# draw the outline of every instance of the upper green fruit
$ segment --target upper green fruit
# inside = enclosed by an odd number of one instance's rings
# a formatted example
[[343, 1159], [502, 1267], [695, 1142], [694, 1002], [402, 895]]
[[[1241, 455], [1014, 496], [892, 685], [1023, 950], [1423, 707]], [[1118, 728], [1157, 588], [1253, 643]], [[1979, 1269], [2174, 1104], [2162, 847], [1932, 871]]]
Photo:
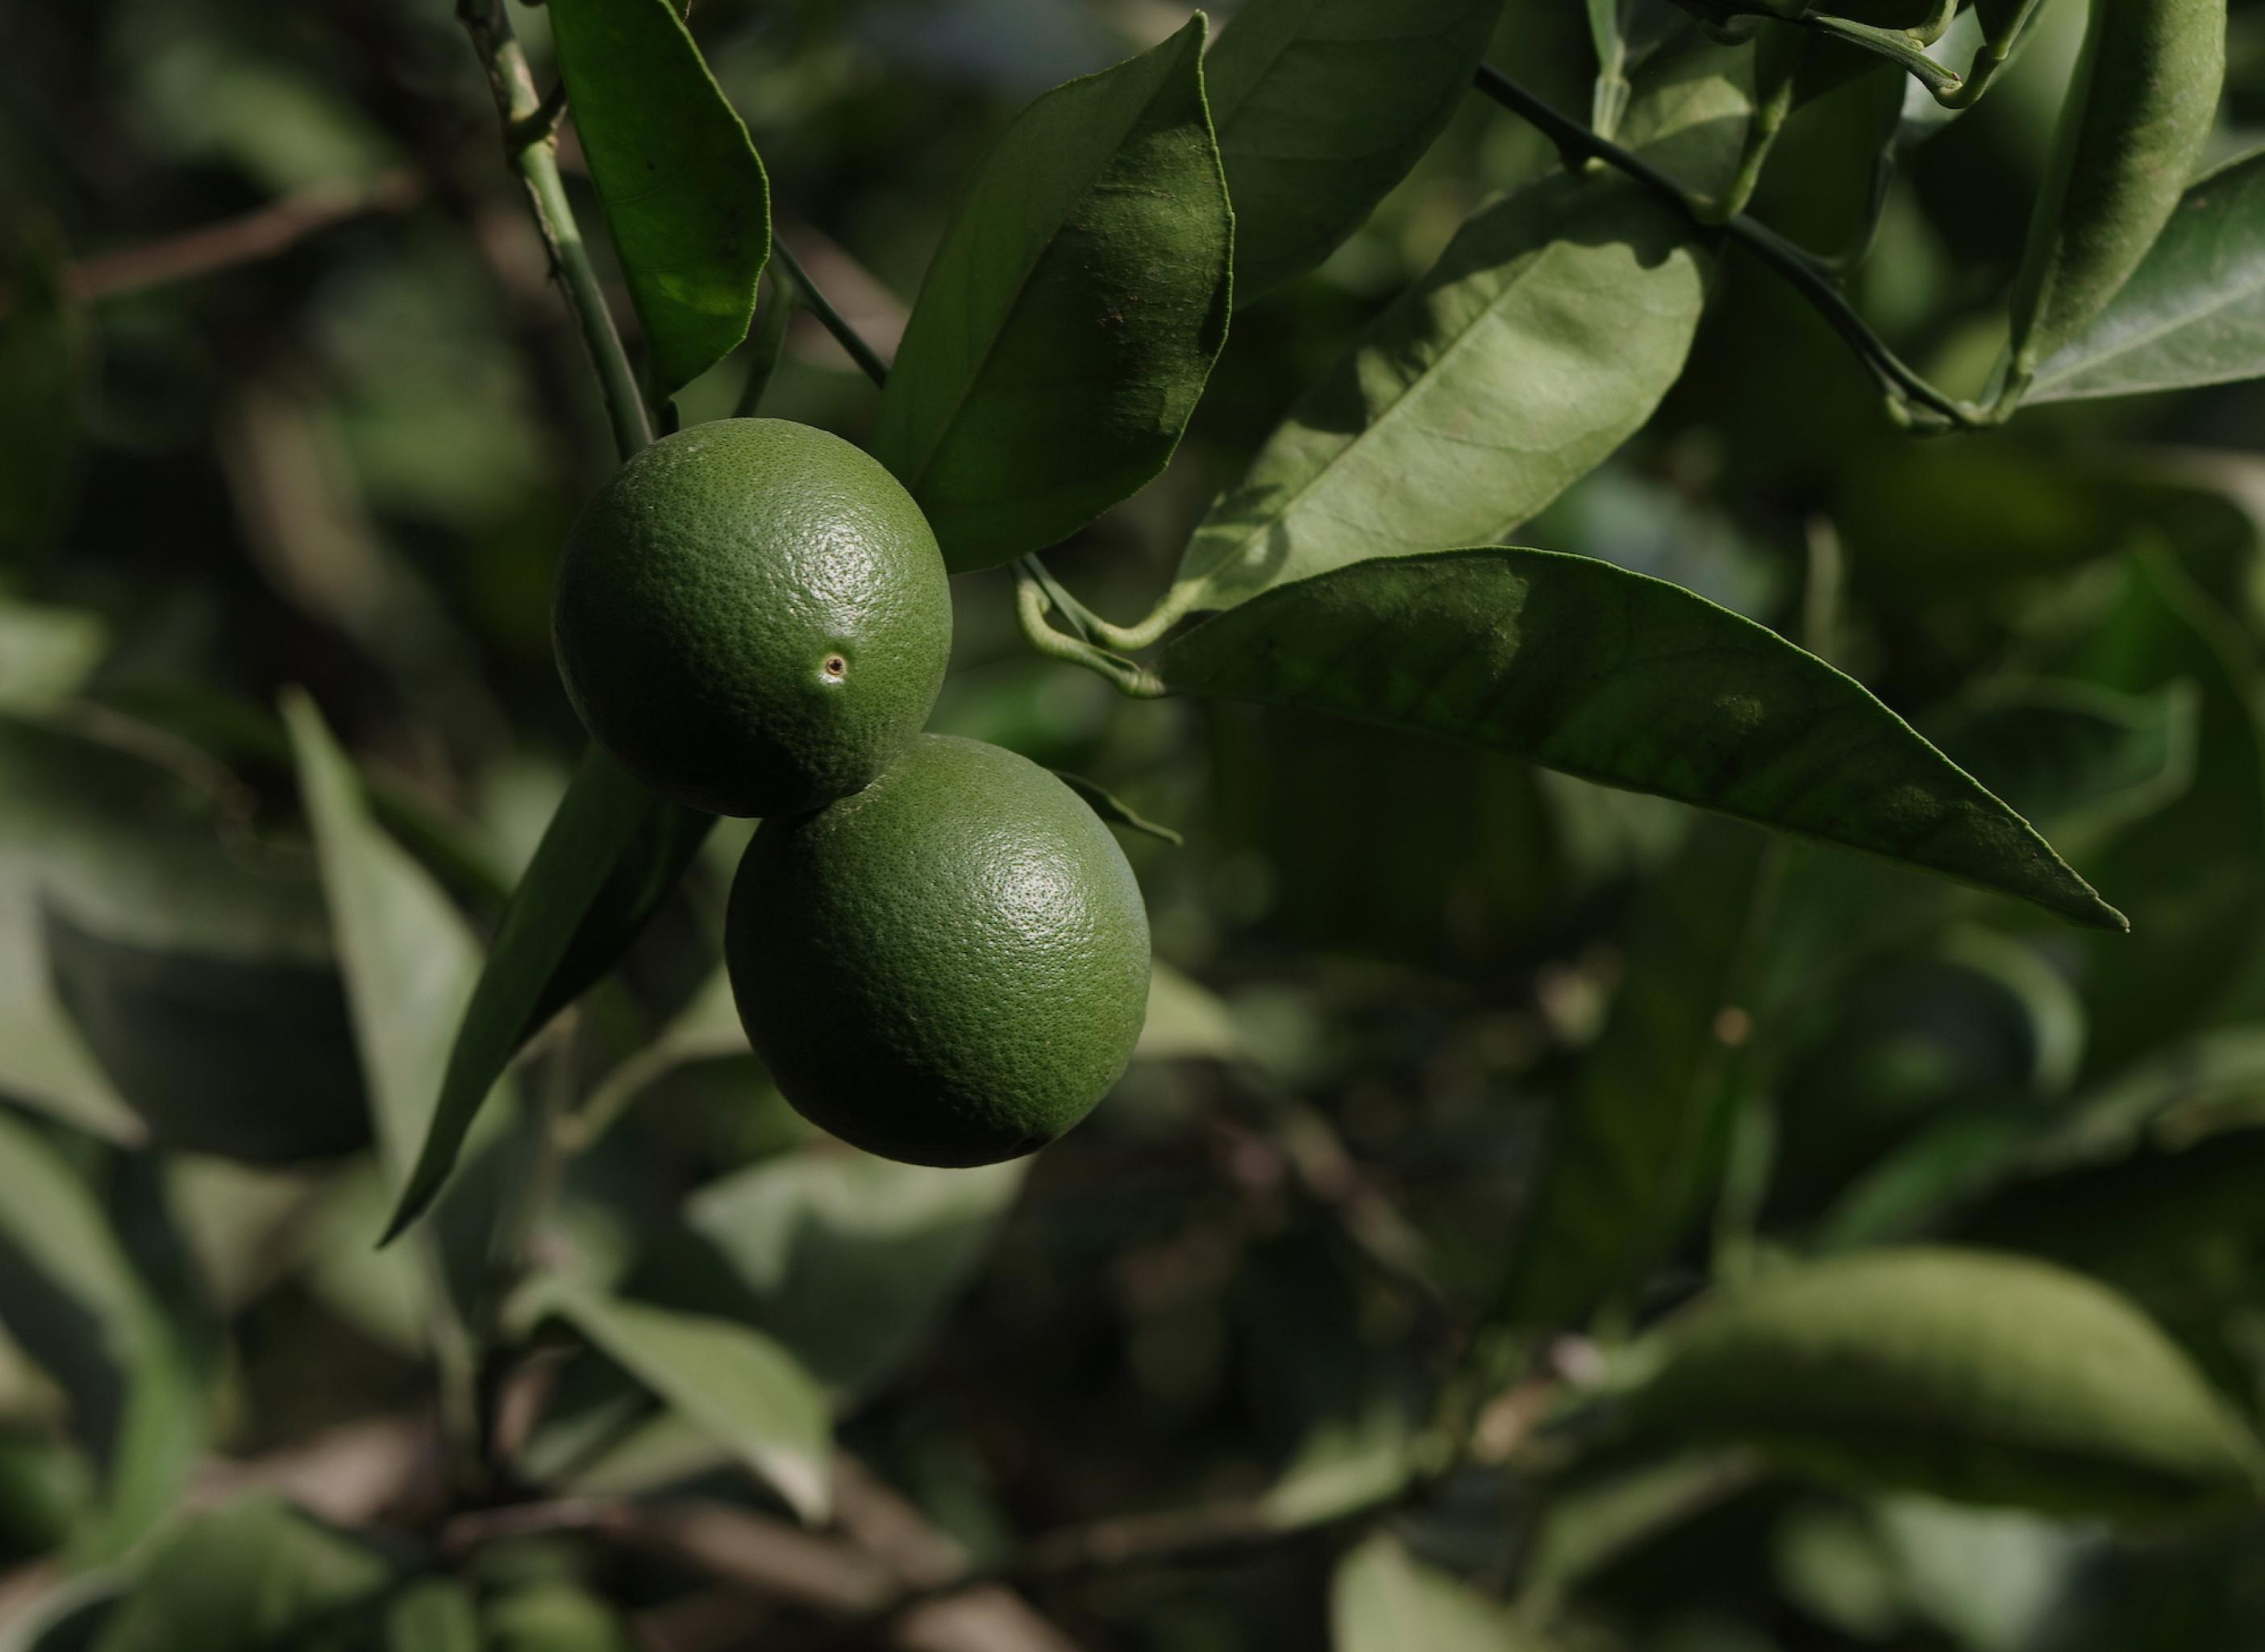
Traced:
[[735, 419], [701, 424], [649, 447], [623, 465], [585, 508], [565, 542], [554, 610], [554, 644], [568, 694], [594, 739], [650, 786], [688, 806], [728, 815], [781, 815], [818, 807], [870, 782], [922, 728], [943, 678], [952, 632], [948, 576], [931, 529], [913, 499], [876, 460], [833, 434], [780, 419]]
[[924, 735], [867, 789], [802, 819], [767, 821], [752, 841], [732, 890], [725, 948], [737, 1002], [750, 1038], [788, 1100], [810, 1121], [870, 1153], [926, 1166], [972, 1166], [1010, 1159], [1044, 1146], [1082, 1119], [1123, 1073], [1145, 1018], [1150, 960], [1147, 921], [1138, 884], [1118, 846], [1090, 808], [1054, 775], [1007, 750], [959, 738]]

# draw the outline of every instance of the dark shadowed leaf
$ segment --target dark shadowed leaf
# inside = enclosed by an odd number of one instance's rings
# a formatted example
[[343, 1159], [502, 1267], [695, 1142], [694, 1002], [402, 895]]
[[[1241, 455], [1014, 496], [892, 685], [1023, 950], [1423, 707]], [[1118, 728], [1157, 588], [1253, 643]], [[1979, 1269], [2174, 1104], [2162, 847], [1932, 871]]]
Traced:
[[84, 424], [84, 383], [91, 369], [92, 335], [85, 317], [65, 289], [63, 251], [44, 220], [21, 210], [21, 201], [11, 201], [10, 225], [0, 232], [0, 570], [16, 570], [47, 549], [72, 483]]
[[830, 1391], [845, 1401], [863, 1394], [891, 1373], [972, 1276], [1022, 1183], [1026, 1161], [955, 1171], [899, 1164], [822, 1143], [807, 1146], [703, 1189], [687, 1202], [686, 1219], [729, 1263], [735, 1280], [747, 1292], [751, 1320], [790, 1350]]
[[2123, 1517], [2172, 1517], [2257, 1498], [2261, 1462], [2257, 1442], [2178, 1349], [2124, 1299], [2095, 1282], [2043, 1263], [1979, 1251], [1917, 1248], [1865, 1253], [1789, 1267], [1744, 1289], [1704, 1301], [1664, 1333], [1664, 1361], [1633, 1398], [1637, 1416], [1649, 1426], [1696, 1441], [1752, 1445], [1792, 1470], [1860, 1489], [1908, 1488], [1960, 1501]]
[[1357, 228], [1438, 135], [1465, 91], [1503, 8], [1502, 0], [1254, 0], [1242, 8], [1205, 62], [1206, 88], [1234, 215], [1234, 298], [1238, 307], [1320, 263]]
[[0, 1110], [0, 1299], [11, 1335], [71, 1393], [79, 1425], [105, 1469], [103, 1508], [79, 1543], [78, 1559], [98, 1563], [119, 1556], [172, 1508], [204, 1448], [209, 1423], [201, 1379], [192, 1352], [130, 1261], [93, 1193], [75, 1168], [33, 1129]]
[[1274, 433], [1246, 473], [1198, 525], [1163, 608], [1140, 629], [1151, 636], [1188, 612], [1232, 607], [1267, 589], [1361, 560], [1497, 542], [1599, 462], [1642, 425], [1680, 373], [1705, 296], [1705, 262], [1686, 242], [1677, 216], [1631, 185], [1558, 174], [1484, 210], [1465, 225], [1434, 268], [1380, 317]]
[[1722, 1038], [1717, 1018], [1731, 1003], [1768, 895], [1764, 838], [1733, 823], [1701, 823], [1641, 906], [1621, 986], [1601, 1037], [1584, 1057], [1574, 1090], [1551, 1122], [1540, 1185], [1517, 1244], [1503, 1309], [1511, 1322], [1550, 1327], [1573, 1321], [1640, 1280], [1674, 1242], [1696, 1208], [1707, 1164], [1718, 1158], [1730, 1047]]
[[2026, 400], [2042, 402], [2167, 390], [2265, 376], [2265, 150], [2230, 163], [2193, 184], [2144, 262], [2095, 321], [2043, 365]]
[[420, 1137], [414, 1167], [387, 1231], [389, 1239], [414, 1220], [446, 1182], [483, 1103], [525, 1038], [617, 960], [677, 881], [713, 823], [713, 818], [666, 803], [594, 746], [588, 748], [505, 913], [491, 953], [449, 1049], [429, 1132]]
[[1171, 455], [1226, 336], [1233, 221], [1204, 99], [1201, 63], [1205, 24], [1200, 15], [1149, 54], [1049, 91], [1016, 119], [972, 180], [929, 270], [886, 384], [874, 449], [924, 507], [954, 571], [985, 567], [1056, 542], [1158, 475]]
[[657, 391], [665, 397], [699, 375], [743, 340], [754, 309], [756, 286], [770, 249], [766, 175], [743, 124], [710, 75], [682, 19], [666, 0], [557, 0], [549, 11], [573, 119], [651, 350]]
[[559, 1277], [539, 1281], [532, 1299], [537, 1309], [566, 1319], [595, 1347], [719, 1444], [727, 1446], [807, 1520], [823, 1520], [830, 1508], [830, 1426], [825, 1397], [809, 1373], [778, 1343], [749, 1327], [720, 1318], [684, 1314], [599, 1294]]
[[1591, 780], [1668, 797], [1890, 858], [2035, 902], [2080, 924], [2115, 928], [2122, 921], [2030, 827], [1854, 681], [1767, 630], [1678, 587], [1590, 559], [1531, 549], [1472, 549], [1363, 563], [1274, 591], [1196, 628], [1162, 651], [1155, 669], [1174, 693], [1305, 707], [1501, 750]]
[[373, 1645], [368, 1616], [394, 1581], [394, 1567], [371, 1547], [314, 1523], [277, 1497], [262, 1493], [193, 1519], [150, 1554], [94, 1643], [94, 1652], [214, 1652], [217, 1648], [291, 1648], [295, 1652], [345, 1652]]

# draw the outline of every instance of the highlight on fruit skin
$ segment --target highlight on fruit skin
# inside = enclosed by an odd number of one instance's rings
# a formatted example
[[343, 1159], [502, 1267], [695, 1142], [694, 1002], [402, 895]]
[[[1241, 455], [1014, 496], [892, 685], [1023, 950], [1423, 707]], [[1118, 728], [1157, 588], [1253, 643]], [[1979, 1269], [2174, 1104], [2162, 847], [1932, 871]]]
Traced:
[[924, 734], [869, 788], [802, 819], [767, 820], [750, 844], [731, 891], [725, 952], [745, 1029], [787, 1099], [806, 1119], [859, 1148], [907, 1163], [966, 1168], [1022, 1156], [1055, 1139], [1086, 1117], [1124, 1073], [1145, 1018], [1150, 961], [1148, 922], [1138, 884], [1116, 840], [1086, 803], [1054, 775], [1018, 755], [979, 741]]
[[553, 614], [554, 646], [566, 692], [594, 739], [631, 772], [674, 802], [722, 815], [768, 816], [816, 809], [871, 782], [923, 727], [943, 678], [952, 637], [948, 575], [928, 521], [907, 493], [876, 460], [837, 436], [787, 420], [746, 418], [702, 423], [654, 444], [627, 462], [588, 503], [569, 534], [558, 573]]

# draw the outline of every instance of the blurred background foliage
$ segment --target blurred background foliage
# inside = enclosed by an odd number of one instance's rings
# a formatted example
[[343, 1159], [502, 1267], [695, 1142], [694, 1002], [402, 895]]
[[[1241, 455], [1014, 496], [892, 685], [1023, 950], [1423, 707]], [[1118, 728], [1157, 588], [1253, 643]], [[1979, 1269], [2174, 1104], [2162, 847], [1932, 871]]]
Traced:
[[[620, 973], [553, 1033], [522, 1073], [623, 1110], [574, 1171], [556, 1241], [575, 1275], [763, 1326], [817, 1374], [870, 1482], [842, 1517], [870, 1545], [891, 1515], [1016, 1577], [1075, 1644], [1195, 1651], [1323, 1645], [1335, 1534], [1118, 1570], [1049, 1561], [1038, 1533], [1256, 1497], [1307, 1464], [1356, 1481], [1435, 1371], [1440, 1327], [1552, 1280], [1517, 1244], [1551, 1106], [1679, 1083], [1710, 1124], [1616, 1314], [1551, 1350], [1534, 1382], [1578, 1381], [1617, 1333], [1771, 1255], [1941, 1235], [2060, 1260], [2131, 1293], [2254, 1423], [2265, 1400], [2265, 751], [2259, 731], [2265, 390], [2249, 386], [2027, 411], [2008, 433], [1916, 442], [1889, 427], [1861, 369], [1795, 295], [1732, 254], [1685, 379], [1640, 438], [1518, 535], [1671, 579], [1799, 637], [1860, 677], [2034, 819], [2135, 924], [2130, 939], [2087, 936], [2002, 902], [1476, 753], [1288, 712], [1130, 702], [1020, 644], [1004, 571], [961, 579], [955, 671], [935, 723], [1096, 778], [1188, 842], [1129, 838], [1165, 966], [1141, 1059], [1094, 1121], [1027, 1167], [943, 1176], [874, 1163], [812, 1139], [763, 1080], [715, 980], [728, 826]], [[344, 1525], [429, 1525], [427, 1298], [407, 1253], [370, 1249], [384, 1206], [350, 1017], [278, 697], [301, 686], [364, 768], [375, 815], [451, 899], [416, 967], [441, 995], [532, 849], [580, 744], [549, 657], [549, 576], [565, 524], [612, 463], [601, 411], [498, 146], [478, 69], [441, 0], [291, 8], [222, 0], [11, 8], [0, 72], [0, 1624], [63, 1622], [163, 1510], [261, 1485]], [[1417, 1521], [1338, 1573], [1339, 1590], [1424, 1590], [1441, 1568], [1518, 1589], [1526, 1618], [1470, 1630], [1497, 1646], [1553, 1624], [1566, 1645], [2059, 1652], [2265, 1643], [2258, 1523], [2130, 1540], [2083, 1522], [1816, 1490], [1718, 1463], [1631, 1453], [1541, 1489], [1472, 1468]], [[975, 158], [1029, 96], [1164, 37], [1186, 14], [1163, 0], [700, 0], [693, 27], [770, 170], [781, 237], [885, 349]], [[1359, 322], [1429, 264], [1474, 205], [1557, 164], [1545, 140], [1472, 98], [1430, 156], [1325, 268], [1243, 312], [1172, 469], [1053, 559], [1095, 608], [1130, 620], [1165, 586], [1188, 527]], [[1906, 156], [1855, 296], [1889, 340], [1944, 383], [1978, 387], [2082, 16], [2067, 4], [1990, 101]], [[668, 1546], [485, 1534], [470, 1551], [497, 1645], [848, 1645], [790, 1589], [762, 1614]], [[688, 1483], [728, 1509], [770, 1506], [589, 1355], [562, 1368], [522, 1465], [533, 1481], [586, 1493]], [[1808, 246], [1847, 241], [1853, 191], [1827, 98], [1797, 117], [1754, 210]], [[1565, 108], [1586, 109], [1593, 62], [1579, 5], [1511, 0], [1492, 58]], [[827, 336], [802, 317], [764, 411], [863, 436], [876, 397]], [[2265, 116], [2265, 5], [2236, 1], [2222, 155], [2250, 147]], [[487, 1151], [441, 1210], [442, 1271], [477, 1272], [481, 1188], [508, 1171]], [[268, 1555], [331, 1539], [255, 1501], [206, 1538]], [[728, 359], [681, 397], [685, 421], [727, 414], [747, 368]], [[1389, 1646], [1340, 1597], [1340, 1644]], [[988, 1645], [1049, 1645], [1016, 1618]]]

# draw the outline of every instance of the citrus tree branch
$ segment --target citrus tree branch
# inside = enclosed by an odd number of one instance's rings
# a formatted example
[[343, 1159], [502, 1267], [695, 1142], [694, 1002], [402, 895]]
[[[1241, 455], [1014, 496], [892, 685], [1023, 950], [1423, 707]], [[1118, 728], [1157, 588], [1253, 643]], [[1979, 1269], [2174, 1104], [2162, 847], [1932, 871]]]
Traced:
[[457, 13], [481, 59], [502, 123], [506, 159], [528, 192], [535, 220], [601, 383], [617, 451], [625, 459], [652, 442], [652, 429], [643, 395], [605, 299], [557, 164], [556, 123], [564, 104], [540, 97], [501, 0], [459, 0]]
[[1831, 278], [1809, 256], [1770, 229], [1742, 213], [1720, 215], [1671, 178], [1629, 151], [1587, 129], [1490, 66], [1482, 65], [1475, 74], [1475, 84], [1484, 95], [1539, 128], [1569, 157], [1601, 163], [1624, 174], [1680, 210], [1699, 229], [1719, 232], [1749, 250], [1796, 289], [1873, 371], [1899, 422], [1919, 428], [1983, 428], [2001, 421], [1993, 411], [1956, 401], [1934, 387], [1901, 360], [1858, 314]]

